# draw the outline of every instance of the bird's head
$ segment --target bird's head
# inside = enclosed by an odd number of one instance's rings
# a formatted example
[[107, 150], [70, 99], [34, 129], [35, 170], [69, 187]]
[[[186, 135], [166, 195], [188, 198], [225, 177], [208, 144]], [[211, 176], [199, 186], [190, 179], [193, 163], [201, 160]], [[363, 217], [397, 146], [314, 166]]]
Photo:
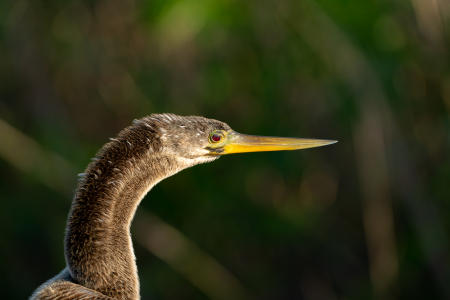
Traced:
[[180, 116], [172, 114], [154, 114], [139, 120], [151, 126], [157, 130], [161, 144], [161, 151], [170, 156], [174, 157], [182, 164], [186, 167], [215, 160], [223, 155], [236, 153], [268, 151], [294, 150], [317, 147], [334, 143], [337, 141], [329, 140], [294, 138], [272, 137], [248, 135], [239, 133], [231, 129], [229, 125], [220, 121], [197, 116]]

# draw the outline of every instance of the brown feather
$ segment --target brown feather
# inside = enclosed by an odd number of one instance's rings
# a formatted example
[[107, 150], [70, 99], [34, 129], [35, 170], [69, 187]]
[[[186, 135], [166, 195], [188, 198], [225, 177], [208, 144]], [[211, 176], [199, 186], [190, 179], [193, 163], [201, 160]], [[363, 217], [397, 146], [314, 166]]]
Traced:
[[116, 138], [104, 145], [82, 175], [72, 204], [67, 223], [65, 241], [65, 255], [67, 266], [60, 274], [45, 283], [36, 290], [30, 299], [139, 299], [139, 283], [130, 233], [130, 225], [138, 205], [149, 189], [161, 180], [174, 174], [183, 169], [197, 164], [214, 160], [218, 156], [207, 156], [208, 136], [214, 130], [229, 130], [230, 126], [220, 121], [193, 116], [185, 117], [169, 114], [156, 114], [134, 121], [132, 125], [121, 131]]

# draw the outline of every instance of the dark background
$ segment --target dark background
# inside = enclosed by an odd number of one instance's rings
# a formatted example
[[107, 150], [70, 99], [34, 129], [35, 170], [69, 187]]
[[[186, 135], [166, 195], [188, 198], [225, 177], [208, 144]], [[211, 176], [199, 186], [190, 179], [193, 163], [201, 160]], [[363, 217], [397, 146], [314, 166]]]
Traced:
[[450, 231], [450, 116], [450, 2], [443, 0], [362, 1], [358, 0], [261, 0], [51, 1], [4, 0], [0, 2], [0, 227], [0, 285], [2, 299], [22, 299], [64, 267], [63, 244], [64, 226], [77, 178], [99, 147], [134, 119], [154, 112], [201, 115], [225, 121], [238, 131], [251, 134], [338, 139], [339, 144], [305, 151], [244, 154], [225, 157], [214, 163], [189, 169], [157, 185], [142, 202], [132, 228], [143, 299], [450, 299], [449, 237]]

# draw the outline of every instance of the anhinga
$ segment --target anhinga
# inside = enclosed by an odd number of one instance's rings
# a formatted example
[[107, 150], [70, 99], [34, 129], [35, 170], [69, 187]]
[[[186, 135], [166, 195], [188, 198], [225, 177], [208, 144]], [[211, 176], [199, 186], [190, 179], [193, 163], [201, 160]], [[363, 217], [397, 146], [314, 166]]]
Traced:
[[139, 299], [139, 283], [130, 233], [130, 225], [137, 207], [142, 199], [151, 188], [160, 181], [186, 168], [202, 163], [210, 162], [225, 154], [262, 151], [292, 150], [316, 147], [330, 144], [336, 142], [329, 140], [252, 136], [238, 133], [222, 122], [197, 116], [180, 116], [172, 114], [154, 114], [135, 121], [101, 149], [82, 175], [69, 214], [65, 237], [65, 251], [66, 267], [62, 272], [39, 287], [30, 299]]

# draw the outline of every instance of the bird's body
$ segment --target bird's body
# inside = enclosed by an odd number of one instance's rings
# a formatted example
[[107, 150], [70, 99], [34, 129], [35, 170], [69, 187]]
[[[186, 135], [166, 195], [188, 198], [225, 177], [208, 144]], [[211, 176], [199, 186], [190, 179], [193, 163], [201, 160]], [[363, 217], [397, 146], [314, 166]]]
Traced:
[[[30, 298], [35, 300], [62, 299], [139, 299], [139, 284], [130, 232], [130, 225], [137, 207], [142, 199], [151, 188], [160, 181], [184, 169], [198, 164], [215, 160], [223, 154], [242, 152], [299, 149], [328, 144], [333, 141], [294, 139], [268, 138], [239, 135], [223, 122], [194, 116], [184, 117], [168, 114], [159, 114], [146, 117], [135, 121], [101, 149], [82, 175], [73, 201], [66, 228], [65, 247], [66, 268], [59, 274], [39, 287]], [[294, 140], [304, 142], [295, 144]]]

